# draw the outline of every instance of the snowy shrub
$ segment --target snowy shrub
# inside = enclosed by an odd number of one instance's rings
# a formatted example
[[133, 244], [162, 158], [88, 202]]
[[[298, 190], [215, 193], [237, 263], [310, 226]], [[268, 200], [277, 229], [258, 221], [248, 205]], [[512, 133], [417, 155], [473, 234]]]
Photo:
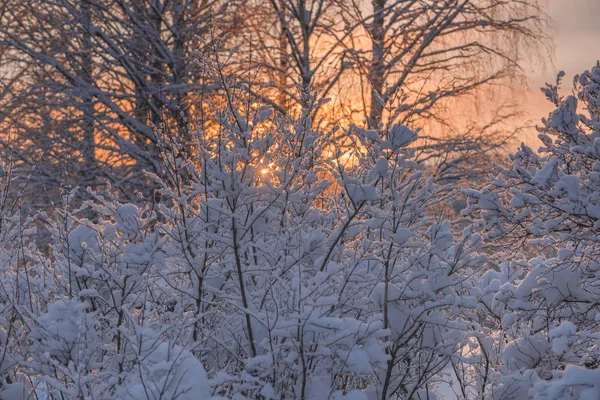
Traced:
[[[600, 212], [600, 66], [575, 77], [575, 94], [562, 98], [558, 92], [561, 74], [554, 85], [547, 85], [545, 95], [556, 107], [538, 129], [543, 146], [538, 154], [524, 145], [511, 157], [512, 165], [498, 168], [498, 176], [483, 191], [468, 191], [470, 212], [479, 212], [481, 226], [490, 245], [499, 250], [494, 254], [494, 258], [510, 260], [501, 266], [502, 273], [492, 272], [484, 276], [482, 287], [494, 285], [490, 294], [482, 294], [481, 301], [490, 312], [502, 353], [496, 368], [501, 375], [494, 396], [498, 398], [526, 398], [530, 396], [543, 399], [596, 398], [600, 396], [597, 368], [600, 361], [598, 349], [600, 332], [598, 323], [600, 291], [598, 287], [600, 250], [598, 234]], [[489, 274], [499, 275], [494, 280]]]
[[28, 336], [31, 343], [31, 357], [30, 364], [38, 374], [41, 383], [45, 386], [44, 391], [52, 395], [74, 398], [88, 397], [92, 396], [98, 383], [92, 373], [98, 368], [97, 363], [100, 344], [96, 333], [98, 320], [97, 314], [86, 312], [88, 304], [66, 299], [49, 304], [46, 311], [32, 320], [33, 325]]
[[185, 400], [206, 399], [210, 398], [210, 388], [203, 365], [193, 354], [179, 346], [162, 341], [157, 332], [151, 329], [136, 326], [132, 333], [135, 336], [129, 339], [137, 366], [135, 370], [126, 375], [115, 392], [117, 399], [176, 399]]
[[[316, 110], [327, 101], [303, 87], [299, 91], [304, 107], [295, 118], [279, 116], [221, 73], [222, 67], [217, 58], [204, 60], [207, 70], [222, 87], [225, 99], [216, 110], [215, 126], [195, 130], [185, 142], [158, 129], [159, 173], [147, 174], [158, 188], [155, 200], [140, 196], [137, 204], [121, 201], [110, 188], [101, 194], [91, 190], [83, 207], [73, 208], [75, 189], [63, 191], [61, 200], [39, 218], [52, 237], [48, 255], [33, 251], [7, 264], [8, 272], [2, 279], [2, 309], [6, 311], [2, 343], [7, 355], [0, 364], [6, 372], [2, 390], [40, 393], [51, 398], [186, 399], [230, 398], [235, 399], [373, 399], [433, 397], [453, 369], [457, 370], [469, 338], [476, 337], [477, 291], [471, 278], [478, 275], [485, 258], [477, 254], [482, 239], [469, 228], [462, 232], [444, 219], [443, 206], [452, 192], [436, 185], [433, 178], [415, 160], [411, 145], [419, 135], [410, 128], [395, 124], [367, 131], [354, 126], [342, 133], [313, 119]], [[36, 261], [36, 269], [19, 272]]]

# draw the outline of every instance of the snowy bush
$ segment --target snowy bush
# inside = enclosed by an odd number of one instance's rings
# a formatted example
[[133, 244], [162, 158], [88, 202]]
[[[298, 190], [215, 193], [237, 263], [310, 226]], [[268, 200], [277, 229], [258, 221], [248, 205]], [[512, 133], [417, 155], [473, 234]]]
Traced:
[[598, 321], [600, 292], [598, 288], [600, 246], [598, 236], [600, 209], [600, 66], [575, 77], [575, 94], [565, 97], [559, 95], [560, 74], [555, 85], [548, 85], [545, 90], [546, 97], [557, 107], [538, 129], [543, 146], [538, 154], [524, 145], [511, 157], [512, 165], [498, 168], [498, 175], [488, 187], [481, 191], [468, 191], [470, 212], [479, 212], [480, 222], [490, 245], [498, 245], [495, 258], [509, 260], [501, 266], [502, 273], [490, 272], [498, 277], [484, 276], [481, 287], [492, 286], [490, 294], [480, 298], [492, 314], [502, 351], [497, 366], [500, 376], [494, 396], [500, 398], [521, 398], [532, 396], [543, 399], [598, 398], [600, 394], [598, 367], [600, 353], [598, 349], [600, 334]]
[[[433, 396], [466, 341], [470, 316], [477, 308], [470, 277], [477, 275], [484, 258], [476, 254], [482, 240], [468, 229], [462, 234], [439, 213], [451, 192], [435, 185], [432, 177], [415, 160], [410, 146], [419, 135], [407, 127], [395, 124], [370, 131], [351, 126], [344, 135], [313, 120], [314, 111], [327, 101], [302, 88], [299, 92], [305, 106], [295, 118], [278, 116], [227, 78], [220, 77], [226, 100], [216, 112], [216, 127], [195, 130], [192, 141], [184, 143], [158, 129], [160, 173], [147, 174], [158, 188], [154, 201], [140, 195], [137, 205], [121, 201], [110, 189], [100, 194], [89, 189], [89, 200], [75, 209], [75, 189], [64, 188], [60, 200], [35, 220], [51, 233], [49, 251], [42, 253], [18, 235], [34, 236], [22, 226], [6, 237], [3, 250], [8, 258], [2, 282], [2, 389], [7, 393], [36, 393], [53, 398], [209, 399], [216, 398], [388, 399]], [[219, 79], [219, 59], [205, 61], [209, 72]], [[20, 221], [18, 215], [4, 218], [5, 223]]]
[[[84, 205], [74, 203], [76, 189], [64, 187], [59, 200], [49, 210], [30, 216], [20, 212], [9, 162], [0, 178], [0, 346], [1, 397], [152, 399], [306, 399], [369, 400], [447, 398], [452, 391], [459, 398], [512, 399], [595, 399], [600, 397], [600, 339], [598, 219], [600, 215], [600, 66], [575, 78], [575, 96], [560, 97], [559, 80], [544, 91], [556, 108], [538, 129], [544, 146], [538, 154], [524, 145], [482, 190], [465, 189], [468, 213], [474, 220], [451, 221], [444, 217], [455, 192], [441, 185], [415, 158], [413, 144], [419, 133], [404, 125], [392, 124], [366, 130], [353, 125], [342, 132], [314, 119], [315, 111], [327, 101], [305, 87], [298, 90], [304, 106], [294, 117], [276, 114], [232, 78], [224, 76], [217, 56], [203, 64], [226, 94], [215, 110], [215, 124], [189, 131], [185, 141], [157, 128], [159, 172], [146, 175], [158, 189], [152, 199], [139, 193], [135, 203], [125, 201], [109, 188], [101, 193], [90, 189]], [[51, 239], [48, 248], [36, 248], [36, 227], [47, 231]]]

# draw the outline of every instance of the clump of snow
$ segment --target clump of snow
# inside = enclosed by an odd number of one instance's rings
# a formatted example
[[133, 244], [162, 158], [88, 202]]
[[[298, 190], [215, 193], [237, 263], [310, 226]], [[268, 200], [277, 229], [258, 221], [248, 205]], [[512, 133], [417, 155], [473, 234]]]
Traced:
[[405, 147], [414, 141], [419, 137], [416, 132], [403, 125], [395, 124], [389, 129], [388, 135], [388, 139], [387, 143], [389, 147], [395, 150], [400, 148]]

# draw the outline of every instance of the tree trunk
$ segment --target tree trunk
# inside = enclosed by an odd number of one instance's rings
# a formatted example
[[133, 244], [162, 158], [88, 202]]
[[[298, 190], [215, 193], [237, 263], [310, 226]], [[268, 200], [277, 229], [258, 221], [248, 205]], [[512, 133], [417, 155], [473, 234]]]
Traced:
[[[93, 97], [85, 90], [82, 99], [83, 127], [82, 125], [83, 138], [81, 152], [84, 164], [82, 173], [85, 186], [91, 187], [94, 191], [97, 187], [96, 182], [99, 170], [95, 153], [95, 130], [94, 107]], [[93, 77], [92, 46], [88, 35], [84, 35], [82, 57], [81, 63], [82, 79], [91, 86], [94, 84]], [[89, 32], [91, 25], [91, 12], [89, 3], [86, 1], [81, 1], [81, 14], [84, 32]]]
[[372, 0], [374, 16], [369, 35], [370, 33], [372, 44], [372, 56], [368, 74], [368, 79], [371, 86], [370, 101], [370, 108], [368, 122], [369, 129], [376, 129], [382, 121], [382, 117], [384, 105], [382, 95], [384, 80], [385, 64], [384, 44], [385, 39], [384, 20], [386, 0]]
[[279, 104], [283, 109], [287, 109], [287, 97], [286, 93], [287, 83], [288, 58], [287, 35], [287, 27], [285, 21], [285, 5], [283, 0], [279, 0], [279, 6], [282, 14], [280, 18], [280, 30], [281, 28], [279, 39], [279, 70], [280, 68], [279, 85], [280, 89]]

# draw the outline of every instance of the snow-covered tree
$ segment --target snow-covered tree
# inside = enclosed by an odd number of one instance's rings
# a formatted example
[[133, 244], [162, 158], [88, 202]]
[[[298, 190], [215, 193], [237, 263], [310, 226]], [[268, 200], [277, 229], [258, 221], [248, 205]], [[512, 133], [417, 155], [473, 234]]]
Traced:
[[470, 211], [480, 215], [480, 223], [495, 260], [502, 260], [497, 269], [484, 275], [481, 284], [480, 302], [486, 308], [497, 345], [495, 358], [497, 362], [490, 363], [490, 370], [495, 369], [496, 380], [488, 392], [495, 398], [579, 399], [600, 397], [598, 361], [600, 297], [598, 286], [599, 263], [598, 221], [600, 206], [600, 182], [598, 172], [600, 168], [600, 66], [595, 67], [574, 78], [574, 94], [564, 97], [559, 94], [559, 86], [564, 73], [559, 75], [556, 84], [547, 86], [543, 92], [556, 108], [538, 129], [543, 144], [538, 154], [524, 145], [511, 157], [512, 164], [498, 168], [498, 174], [491, 184], [481, 191], [467, 191]]

